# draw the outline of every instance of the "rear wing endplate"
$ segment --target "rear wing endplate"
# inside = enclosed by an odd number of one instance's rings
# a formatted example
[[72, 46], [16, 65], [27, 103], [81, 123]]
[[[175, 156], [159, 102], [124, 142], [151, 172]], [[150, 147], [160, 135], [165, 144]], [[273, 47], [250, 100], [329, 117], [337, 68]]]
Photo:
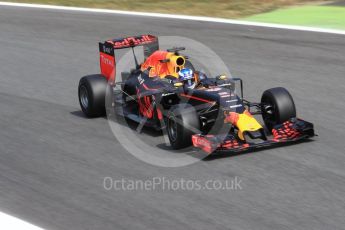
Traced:
[[121, 38], [114, 39], [99, 43], [100, 60], [100, 64], [101, 74], [105, 76], [109, 82], [109, 80], [115, 82], [116, 69], [116, 65], [115, 50], [120, 49], [130, 48], [140, 46], [144, 46], [144, 55], [145, 59], [151, 55], [154, 52], [159, 49], [158, 37], [151, 35], [139, 35], [141, 36], [136, 36]]

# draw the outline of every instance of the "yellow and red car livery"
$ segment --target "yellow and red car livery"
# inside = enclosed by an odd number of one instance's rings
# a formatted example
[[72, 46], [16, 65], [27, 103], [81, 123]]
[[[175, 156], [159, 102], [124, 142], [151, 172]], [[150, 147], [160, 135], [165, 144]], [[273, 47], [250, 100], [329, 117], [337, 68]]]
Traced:
[[[180, 149], [192, 145], [208, 153], [219, 151], [235, 152], [271, 146], [276, 146], [309, 138], [314, 136], [313, 124], [296, 117], [296, 109], [292, 98], [288, 91], [281, 87], [272, 88], [264, 91], [259, 103], [249, 102], [243, 98], [243, 84], [241, 79], [223, 75], [213, 76], [208, 76], [200, 71], [196, 71], [192, 64], [185, 55], [179, 53], [186, 48], [176, 47], [166, 50], [159, 50], [158, 38], [152, 35], [141, 35], [109, 40], [99, 43], [101, 75], [86, 76], [81, 79], [78, 90], [80, 104], [83, 111], [87, 116], [94, 116], [104, 113], [104, 98], [107, 80], [110, 84], [113, 98], [112, 105], [117, 114], [151, 127], [166, 130], [173, 149]], [[117, 79], [116, 66], [116, 49], [132, 48], [136, 68], [121, 73], [122, 80]], [[194, 71], [194, 82], [193, 87], [186, 87], [183, 82], [179, 81], [178, 72], [186, 67]], [[139, 64], [133, 48], [143, 46], [144, 60]], [[255, 115], [261, 115], [264, 122], [259, 122]], [[240, 82], [240, 88], [235, 86]]]

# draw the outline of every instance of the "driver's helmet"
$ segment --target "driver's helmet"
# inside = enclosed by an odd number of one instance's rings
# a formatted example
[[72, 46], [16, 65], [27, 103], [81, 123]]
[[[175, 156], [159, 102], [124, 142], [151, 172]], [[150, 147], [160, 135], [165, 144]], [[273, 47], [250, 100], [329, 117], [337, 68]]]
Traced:
[[178, 72], [179, 78], [180, 81], [183, 82], [186, 87], [190, 89], [194, 89], [196, 84], [193, 72], [193, 70], [186, 68], [184, 68]]

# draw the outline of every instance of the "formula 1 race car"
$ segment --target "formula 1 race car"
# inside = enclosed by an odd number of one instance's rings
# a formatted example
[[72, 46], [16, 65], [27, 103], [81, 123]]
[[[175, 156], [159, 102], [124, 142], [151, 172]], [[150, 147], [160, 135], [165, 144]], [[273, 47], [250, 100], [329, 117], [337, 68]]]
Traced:
[[[264, 147], [281, 145], [283, 143], [294, 142], [314, 136], [313, 124], [297, 118], [295, 104], [290, 94], [285, 88], [279, 87], [266, 90], [262, 95], [260, 103], [253, 103], [243, 99], [243, 84], [241, 79], [223, 75], [209, 76], [195, 68], [186, 56], [179, 54], [186, 48], [177, 46], [167, 50], [159, 50], [158, 38], [151, 35], [142, 35], [138, 36], [109, 40], [99, 44], [101, 74], [85, 76], [80, 81], [78, 90], [81, 109], [87, 117], [105, 116], [105, 100], [106, 90], [110, 89], [111, 103], [116, 115], [122, 116], [146, 126], [164, 130], [167, 134], [172, 148], [179, 149], [193, 145], [207, 153], [222, 151], [236, 152]], [[121, 81], [116, 81], [116, 71], [115, 50], [127, 48], [132, 49], [136, 67], [129, 72], [121, 72]], [[138, 46], [144, 46], [144, 61], [139, 64], [133, 49]], [[263, 125], [253, 115], [262, 115]], [[187, 72], [187, 78], [181, 78], [181, 72]]]

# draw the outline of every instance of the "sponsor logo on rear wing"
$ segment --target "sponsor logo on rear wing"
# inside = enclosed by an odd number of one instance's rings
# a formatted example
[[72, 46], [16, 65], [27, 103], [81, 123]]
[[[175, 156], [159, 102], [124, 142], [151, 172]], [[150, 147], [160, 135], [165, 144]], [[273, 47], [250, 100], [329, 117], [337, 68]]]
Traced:
[[116, 67], [115, 60], [115, 55], [113, 45], [107, 42], [103, 43], [99, 43], [100, 59], [100, 64], [101, 74], [105, 76], [107, 80], [114, 81], [115, 81], [115, 70], [116, 72], [115, 65]]
[[145, 45], [158, 42], [158, 38], [152, 35], [141, 35], [139, 36], [135, 36], [117, 39], [109, 40], [106, 42], [112, 44], [114, 49], [119, 49], [128, 48], [132, 47]]
[[114, 48], [112, 44], [108, 42], [101, 43], [100, 41], [99, 46], [99, 51], [108, 55], [114, 56]]
[[158, 38], [152, 35], [141, 35], [137, 36], [134, 36], [123, 38], [108, 40], [102, 43], [101, 41], [99, 44], [100, 60], [100, 64], [101, 74], [105, 76], [109, 81], [115, 82], [116, 74], [116, 63], [115, 50], [117, 49], [132, 48], [130, 47], [143, 46], [144, 48], [144, 54], [145, 60], [149, 56], [155, 51], [159, 49]]

